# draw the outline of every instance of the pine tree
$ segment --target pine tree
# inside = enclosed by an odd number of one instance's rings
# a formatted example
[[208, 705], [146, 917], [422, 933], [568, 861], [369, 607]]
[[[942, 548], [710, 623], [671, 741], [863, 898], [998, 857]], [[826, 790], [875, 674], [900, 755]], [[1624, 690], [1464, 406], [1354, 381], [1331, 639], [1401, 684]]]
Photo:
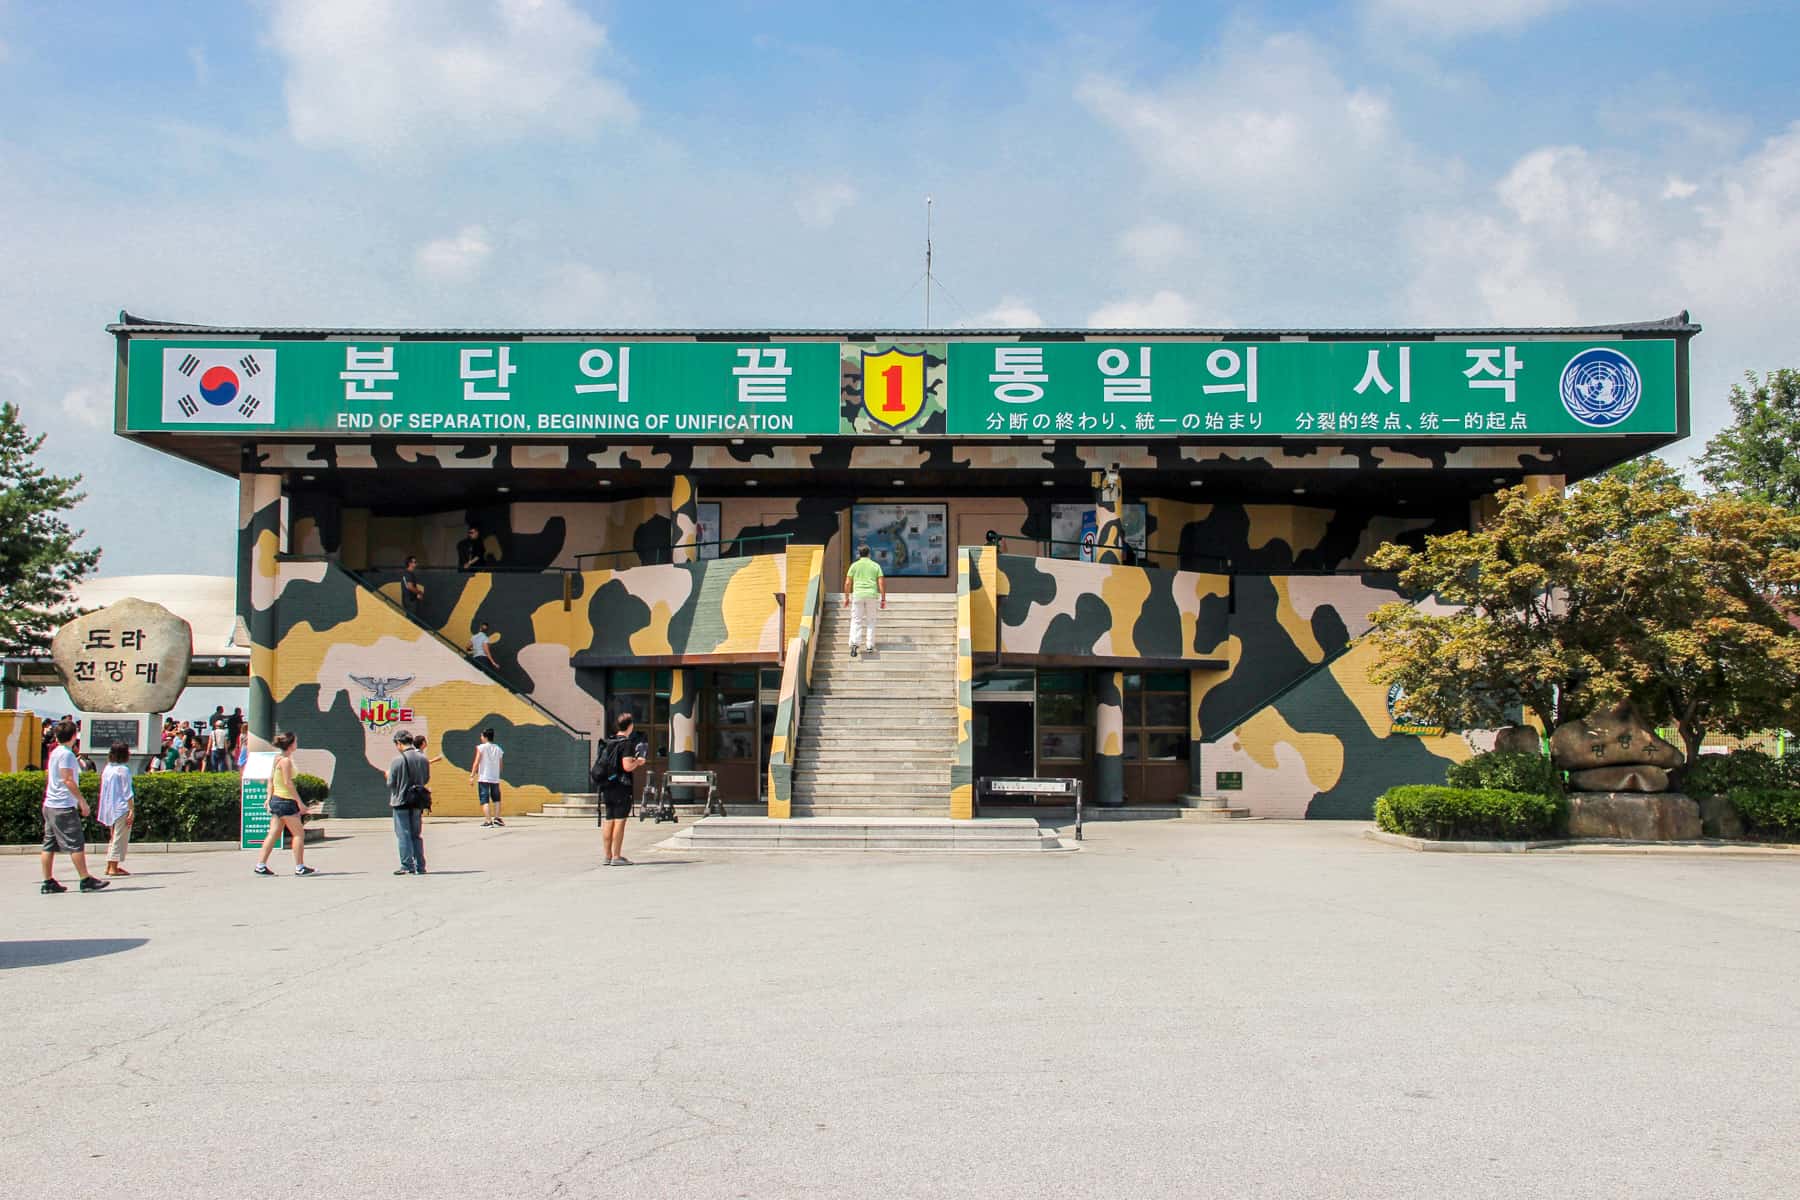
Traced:
[[45, 435], [30, 436], [14, 403], [0, 404], [0, 653], [11, 656], [45, 654], [56, 629], [78, 614], [72, 601], [73, 587], [91, 572], [100, 558], [99, 551], [76, 546], [84, 531], [71, 529], [61, 515], [83, 499], [80, 476], [51, 476], [34, 461]]
[[1754, 372], [1747, 372], [1745, 385], [1734, 385], [1728, 398], [1734, 415], [1733, 423], [1710, 440], [1698, 462], [1701, 476], [1715, 488], [1800, 513], [1800, 370], [1780, 369], [1766, 373], [1760, 380]]

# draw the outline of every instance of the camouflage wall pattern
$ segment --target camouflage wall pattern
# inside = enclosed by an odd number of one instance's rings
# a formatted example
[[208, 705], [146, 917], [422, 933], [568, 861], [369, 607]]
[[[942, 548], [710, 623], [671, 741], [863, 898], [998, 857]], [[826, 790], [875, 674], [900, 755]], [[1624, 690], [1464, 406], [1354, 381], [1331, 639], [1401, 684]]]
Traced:
[[277, 561], [264, 617], [273, 639], [265, 654], [270, 668], [253, 679], [253, 696], [262, 689], [275, 726], [297, 735], [297, 766], [332, 783], [334, 812], [341, 816], [382, 816], [388, 812], [385, 773], [394, 753], [391, 737], [401, 727], [425, 734], [444, 759], [433, 771], [434, 811], [442, 815], [474, 815], [480, 811], [468, 776], [480, 730], [492, 726], [506, 752], [507, 806], [513, 811], [534, 810], [565, 792], [585, 791], [591, 740], [523, 696], [498, 685], [471, 662], [461, 648], [408, 619], [392, 601], [363, 586], [354, 576], [326, 560]]
[[[973, 549], [966, 565], [959, 553], [959, 748], [953, 769], [952, 812], [973, 806], [967, 681], [994, 650], [997, 617], [1009, 662], [1140, 659], [1191, 663], [1191, 761], [1196, 790], [1212, 792], [1217, 771], [1243, 770], [1246, 803], [1263, 814], [1361, 816], [1389, 778], [1436, 778], [1465, 742], [1389, 739], [1364, 693], [1340, 680], [1347, 642], [1366, 627], [1367, 611], [1395, 595], [1389, 582], [1352, 572], [1380, 542], [1461, 527], [1466, 513], [1392, 514], [1288, 504], [1214, 504], [1127, 493], [1123, 501], [1145, 503], [1150, 550], [1229, 560], [1238, 572], [1127, 567]], [[477, 520], [497, 561], [516, 566], [569, 569], [589, 547], [623, 544], [632, 551], [581, 571], [460, 573], [428, 569], [424, 618], [453, 649], [463, 647], [475, 620], [489, 620], [502, 678], [521, 700], [579, 731], [601, 731], [606, 721], [603, 667], [571, 664], [578, 651], [594, 660], [675, 662], [690, 654], [727, 654], [771, 662], [810, 627], [804, 603], [779, 616], [791, 569], [840, 574], [851, 497], [689, 496], [719, 502], [721, 537], [784, 532], [797, 539], [788, 554], [597, 570], [661, 555], [676, 536], [675, 485], [667, 498], [636, 497], [563, 504], [525, 502], [396, 520], [295, 499], [290, 544], [303, 552], [336, 548], [348, 558], [358, 537], [368, 559], [424, 550], [445, 563], [470, 520]], [[955, 538], [967, 546], [987, 528], [1027, 541], [1050, 537], [1050, 501], [1037, 498], [951, 498]], [[243, 538], [247, 563], [262, 562], [241, 581], [240, 596], [273, 577], [280, 491], [276, 476], [245, 476]], [[792, 791], [783, 720], [797, 720], [806, 680], [791, 667], [782, 675], [787, 717], [778, 719], [769, 783], [778, 803]], [[1069, 447], [986, 445], [959, 448], [995, 468], [1065, 456]], [[1098, 727], [1095, 766], [1104, 775], [1116, 766]], [[857, 452], [880, 454], [925, 455], [923, 447], [859, 446]], [[736, 462], [746, 447], [713, 446], [704, 459]], [[362, 577], [396, 596], [393, 572], [367, 571]], [[472, 459], [440, 450], [430, 461], [445, 470]], [[246, 604], [249, 623], [271, 620], [274, 605]], [[698, 699], [689, 678], [680, 679], [678, 710]], [[818, 458], [806, 448], [771, 447], [787, 457]], [[1119, 687], [1116, 670], [1103, 670], [1097, 688]], [[694, 738], [671, 728], [678, 754]]]
[[976, 645], [983, 651], [1022, 665], [1038, 660], [1121, 659], [1167, 662], [1213, 662], [1226, 631], [1231, 578], [1221, 573], [1170, 570], [1008, 554], [997, 555], [992, 591], [998, 595], [998, 625], [991, 624], [994, 614], [985, 596], [974, 615], [990, 621], [975, 628]]

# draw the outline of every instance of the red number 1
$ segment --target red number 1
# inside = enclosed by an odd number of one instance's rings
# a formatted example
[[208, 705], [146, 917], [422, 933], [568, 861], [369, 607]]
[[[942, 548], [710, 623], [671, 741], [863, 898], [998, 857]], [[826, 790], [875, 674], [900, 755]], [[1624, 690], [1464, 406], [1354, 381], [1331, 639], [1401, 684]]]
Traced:
[[902, 397], [902, 367], [897, 364], [880, 373], [886, 384], [886, 398], [881, 411], [886, 412], [905, 412], [905, 407]]

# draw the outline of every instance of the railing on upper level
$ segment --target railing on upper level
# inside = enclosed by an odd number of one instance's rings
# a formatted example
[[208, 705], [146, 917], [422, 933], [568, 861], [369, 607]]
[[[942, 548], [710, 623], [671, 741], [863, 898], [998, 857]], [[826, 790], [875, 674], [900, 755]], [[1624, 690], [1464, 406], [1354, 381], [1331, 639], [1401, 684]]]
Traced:
[[[616, 558], [621, 556], [636, 555], [640, 559], [638, 565], [656, 565], [672, 561], [673, 551], [679, 549], [698, 551], [705, 547], [721, 547], [720, 553], [710, 557], [741, 557], [756, 552], [783, 553], [795, 535], [790, 533], [778, 533], [740, 536], [736, 538], [707, 541], [686, 542], [664, 547], [634, 547], [607, 551], [587, 552], [575, 555], [575, 560], [579, 568], [587, 560]], [[748, 543], [774, 542], [779, 544], [766, 551], [743, 549]], [[701, 557], [697, 552], [695, 558]]]
[[[1232, 566], [1230, 560], [1221, 556], [1156, 547], [1125, 541], [1117, 547], [1125, 565], [1159, 568], [1230, 573]], [[1008, 540], [1028, 540], [1038, 547], [1038, 557], [1093, 560], [1095, 553], [1101, 548], [1091, 542], [1062, 539], [1010, 539], [1002, 537], [992, 543], [1004, 554]], [[1076, 553], [1056, 554], [1056, 547], [1071, 547]]]

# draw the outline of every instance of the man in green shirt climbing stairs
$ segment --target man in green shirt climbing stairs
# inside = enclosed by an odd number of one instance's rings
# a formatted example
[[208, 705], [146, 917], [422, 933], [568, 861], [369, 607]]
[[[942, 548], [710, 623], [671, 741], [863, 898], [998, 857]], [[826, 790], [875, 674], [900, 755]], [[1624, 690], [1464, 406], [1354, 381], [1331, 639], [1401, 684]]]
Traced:
[[849, 639], [851, 656], [858, 656], [859, 649], [873, 651], [877, 608], [885, 609], [886, 585], [882, 568], [871, 556], [870, 548], [866, 543], [859, 545], [857, 558], [847, 569], [844, 584], [845, 603], [850, 609]]

